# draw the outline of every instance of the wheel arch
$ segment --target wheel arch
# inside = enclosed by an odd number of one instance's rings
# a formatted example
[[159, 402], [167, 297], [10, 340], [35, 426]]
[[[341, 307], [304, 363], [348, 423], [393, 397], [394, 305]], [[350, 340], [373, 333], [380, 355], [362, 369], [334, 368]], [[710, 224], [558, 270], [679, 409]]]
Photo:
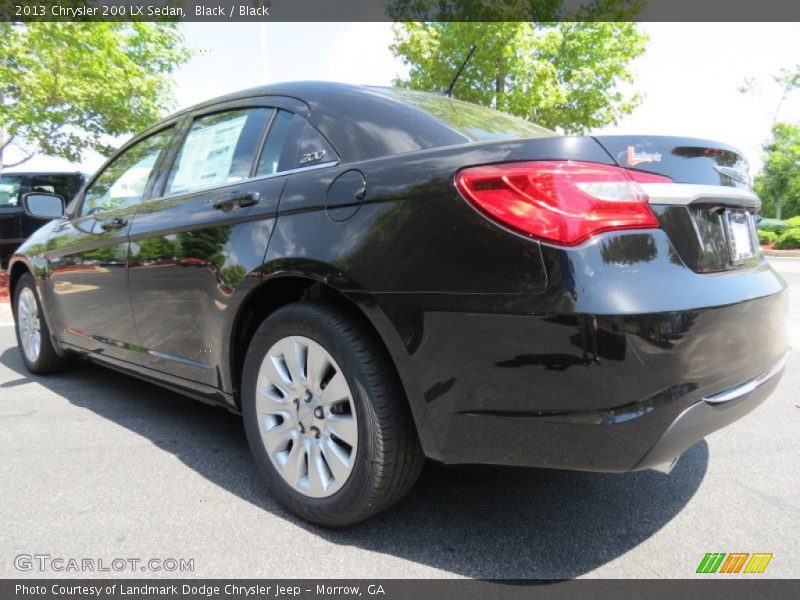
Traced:
[[16, 286], [20, 278], [26, 273], [28, 273], [35, 277], [33, 270], [26, 263], [21, 260], [16, 260], [11, 263], [9, 269], [8, 289], [9, 293], [9, 301], [13, 304], [14, 295], [16, 290]]
[[63, 357], [67, 356], [68, 352], [61, 344], [55, 332], [54, 325], [54, 316], [51, 312], [51, 308], [48, 304], [45, 293], [43, 278], [38, 274], [34, 265], [29, 262], [30, 259], [24, 255], [18, 255], [11, 259], [8, 271], [9, 275], [8, 280], [9, 302], [12, 308], [12, 315], [16, 322], [16, 317], [14, 309], [14, 299], [18, 283], [24, 274], [30, 274], [33, 279], [39, 298], [39, 302], [42, 310], [42, 316], [47, 323], [50, 334], [50, 339], [55, 351], [58, 356]]
[[240, 307], [234, 320], [229, 341], [228, 365], [237, 408], [241, 409], [240, 390], [244, 359], [251, 339], [259, 325], [276, 310], [290, 303], [307, 300], [317, 300], [339, 304], [348, 310], [365, 325], [387, 354], [403, 389], [412, 414], [420, 441], [427, 457], [435, 458], [438, 454], [433, 446], [433, 437], [428, 434], [424, 422], [425, 401], [421, 390], [412, 375], [410, 357], [397, 331], [379, 305], [370, 294], [339, 289], [318, 277], [306, 274], [291, 273], [272, 276], [266, 279], [248, 295]]

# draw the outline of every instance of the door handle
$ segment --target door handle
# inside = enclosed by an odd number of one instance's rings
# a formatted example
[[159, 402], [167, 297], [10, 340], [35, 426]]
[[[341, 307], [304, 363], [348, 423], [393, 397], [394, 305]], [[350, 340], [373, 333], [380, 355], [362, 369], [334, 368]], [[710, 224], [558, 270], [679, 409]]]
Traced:
[[101, 222], [101, 227], [103, 230], [108, 232], [120, 229], [124, 227], [128, 224], [128, 220], [124, 218], [120, 217], [112, 217]]
[[260, 200], [258, 192], [232, 192], [228, 197], [215, 201], [212, 205], [214, 209], [222, 210], [226, 212], [230, 211], [235, 205], [242, 208], [251, 206], [257, 204]]

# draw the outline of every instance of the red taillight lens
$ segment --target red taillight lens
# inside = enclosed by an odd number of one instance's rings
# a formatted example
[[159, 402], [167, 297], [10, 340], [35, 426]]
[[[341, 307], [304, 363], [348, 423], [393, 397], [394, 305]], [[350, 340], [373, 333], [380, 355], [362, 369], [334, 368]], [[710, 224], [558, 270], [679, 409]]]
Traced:
[[[488, 216], [506, 226], [523, 234], [560, 245], [575, 245], [600, 232], [625, 229], [656, 228], [660, 226], [649, 206], [647, 195], [625, 168], [577, 161], [536, 161], [488, 165], [464, 169], [456, 175], [455, 185], [463, 197]], [[656, 179], [669, 183], [670, 179], [648, 174], [648, 183]]]

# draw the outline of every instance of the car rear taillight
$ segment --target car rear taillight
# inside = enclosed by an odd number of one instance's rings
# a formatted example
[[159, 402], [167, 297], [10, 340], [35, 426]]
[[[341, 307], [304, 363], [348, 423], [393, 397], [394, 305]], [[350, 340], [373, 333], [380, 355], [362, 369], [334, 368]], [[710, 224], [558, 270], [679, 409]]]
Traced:
[[503, 225], [522, 234], [559, 245], [576, 245], [596, 234], [608, 231], [629, 229], [658, 228], [659, 224], [648, 204], [647, 195], [637, 182], [672, 182], [669, 178], [624, 169], [616, 166], [574, 161], [532, 161], [488, 165], [466, 168], [457, 173], [455, 183], [460, 194], [484, 214]]

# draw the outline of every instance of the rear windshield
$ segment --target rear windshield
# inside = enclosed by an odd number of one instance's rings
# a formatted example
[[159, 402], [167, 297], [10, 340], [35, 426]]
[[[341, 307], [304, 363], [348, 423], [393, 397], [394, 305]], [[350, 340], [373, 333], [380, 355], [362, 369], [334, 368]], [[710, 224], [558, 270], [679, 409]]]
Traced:
[[521, 118], [474, 104], [431, 93], [395, 88], [380, 88], [381, 92], [420, 109], [474, 142], [484, 141], [547, 137], [556, 135], [553, 131]]

